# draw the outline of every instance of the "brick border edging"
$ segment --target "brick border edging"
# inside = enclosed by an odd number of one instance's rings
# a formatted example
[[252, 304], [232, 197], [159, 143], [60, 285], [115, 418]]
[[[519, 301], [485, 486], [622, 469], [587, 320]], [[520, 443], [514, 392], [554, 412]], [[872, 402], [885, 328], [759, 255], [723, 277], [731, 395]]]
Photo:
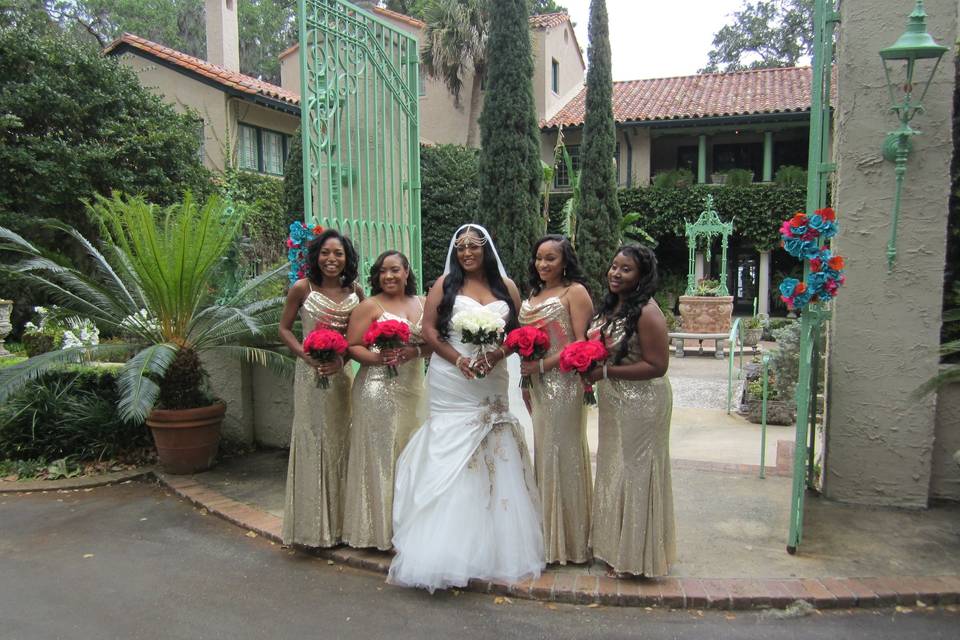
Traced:
[[[786, 607], [801, 599], [818, 609], [864, 607], [912, 606], [920, 602], [927, 605], [960, 603], [960, 576], [878, 577], [850, 578], [724, 579], [671, 577], [647, 580], [615, 579], [604, 576], [576, 575], [547, 570], [537, 580], [526, 580], [516, 584], [473, 579], [467, 587], [469, 591], [535, 600], [579, 604], [597, 604], [619, 606], [653, 606], [683, 609], [732, 609], [739, 610]], [[187, 476], [170, 476], [158, 471], [151, 471], [159, 482], [181, 497], [215, 515], [277, 543], [282, 543], [280, 518], [225, 496]], [[318, 550], [320, 556], [358, 569], [387, 574], [390, 559], [384, 553], [346, 547]]]
[[110, 485], [151, 475], [156, 475], [154, 467], [148, 466], [133, 469], [90, 476], [55, 480], [44, 480], [5, 482], [0, 482], [0, 494], [11, 493], [26, 493], [46, 491], [58, 491], [75, 490]]

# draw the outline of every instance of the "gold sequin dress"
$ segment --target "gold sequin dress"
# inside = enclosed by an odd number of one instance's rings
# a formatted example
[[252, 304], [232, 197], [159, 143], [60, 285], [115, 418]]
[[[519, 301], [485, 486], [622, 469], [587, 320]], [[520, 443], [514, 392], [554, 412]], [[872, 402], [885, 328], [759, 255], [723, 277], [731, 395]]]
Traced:
[[[350, 394], [351, 376], [349, 367], [329, 378], [329, 389], [317, 387], [315, 370], [298, 358], [294, 385], [294, 415], [291, 437], [282, 536], [284, 544], [297, 544], [312, 547], [327, 547], [339, 544], [341, 540], [344, 500], [344, 484], [347, 466], [350, 422]], [[301, 306], [300, 315], [304, 333], [308, 334], [318, 324], [345, 333], [350, 314], [360, 301], [354, 292], [338, 304], [320, 292], [311, 290]]]
[[[669, 451], [669, 436], [672, 407], [672, 392], [668, 377], [647, 380], [601, 380], [597, 385], [599, 417], [599, 437], [591, 535], [591, 541], [594, 557], [604, 561], [617, 571], [646, 576], [664, 576], [675, 559], [675, 529]], [[624, 336], [624, 320], [617, 320], [606, 331], [605, 341], [613, 359]], [[641, 357], [639, 336], [635, 333], [630, 340], [628, 354], [620, 364], [636, 363]], [[591, 338], [597, 338], [601, 322], [595, 322], [589, 333]]]
[[[347, 480], [343, 541], [354, 548], [375, 547], [381, 550], [392, 549], [392, 519], [395, 463], [401, 452], [420, 424], [418, 413], [423, 394], [424, 364], [422, 359], [416, 358], [397, 367], [398, 376], [390, 377], [386, 366], [361, 366], [352, 388], [353, 417]], [[420, 320], [414, 323], [383, 310], [378, 320], [400, 320], [411, 326], [410, 345], [423, 345]]]
[[[592, 480], [586, 432], [586, 409], [583, 403], [583, 387], [578, 375], [554, 369], [542, 375], [532, 374], [530, 390], [534, 439], [534, 454], [535, 471], [543, 512], [545, 558], [548, 563], [586, 562], [590, 559], [589, 542]], [[560, 298], [553, 296], [534, 306], [527, 300], [522, 303], [519, 315], [520, 324], [534, 326], [545, 331], [550, 337], [549, 357], [556, 354], [575, 338], [570, 315]]]

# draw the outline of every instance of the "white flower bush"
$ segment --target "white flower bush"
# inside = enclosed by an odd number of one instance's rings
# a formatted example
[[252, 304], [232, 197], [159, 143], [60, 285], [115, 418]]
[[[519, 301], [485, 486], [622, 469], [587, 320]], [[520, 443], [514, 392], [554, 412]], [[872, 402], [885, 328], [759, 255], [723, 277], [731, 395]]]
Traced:
[[66, 328], [64, 330], [62, 338], [61, 349], [65, 349], [77, 347], [95, 346], [99, 344], [99, 330], [90, 319], [77, 317], [68, 317], [65, 322]]

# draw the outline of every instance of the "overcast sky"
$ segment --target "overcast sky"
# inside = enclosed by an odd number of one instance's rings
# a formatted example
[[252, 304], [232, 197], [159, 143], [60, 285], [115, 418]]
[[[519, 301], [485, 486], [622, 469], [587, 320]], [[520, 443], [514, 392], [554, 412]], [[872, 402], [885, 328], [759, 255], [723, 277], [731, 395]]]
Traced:
[[[629, 80], [694, 74], [706, 64], [708, 53], [712, 47], [713, 34], [729, 21], [729, 16], [745, 4], [743, 0], [606, 0], [609, 16], [614, 80]], [[576, 27], [577, 38], [586, 55], [588, 45], [587, 30], [589, 15], [589, 0], [558, 0], [558, 4], [566, 6]]]

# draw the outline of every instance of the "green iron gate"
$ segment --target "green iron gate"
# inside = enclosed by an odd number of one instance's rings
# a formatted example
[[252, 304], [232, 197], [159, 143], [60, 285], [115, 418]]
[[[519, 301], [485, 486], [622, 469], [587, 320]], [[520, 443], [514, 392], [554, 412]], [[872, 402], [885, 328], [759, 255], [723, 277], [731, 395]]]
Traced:
[[304, 188], [304, 218], [307, 223], [336, 228], [351, 237], [360, 256], [361, 277], [365, 275], [376, 256], [385, 249], [402, 250], [409, 258], [419, 281], [422, 276], [421, 264], [418, 73], [419, 53], [416, 38], [344, 0], [298, 0]]
[[[796, 390], [797, 411], [792, 494], [790, 506], [790, 525], [786, 549], [791, 554], [796, 552], [802, 538], [804, 500], [807, 489], [814, 487], [814, 447], [816, 430], [818, 382], [822, 373], [817, 365], [825, 345], [820, 344], [821, 327], [829, 317], [829, 309], [822, 303], [812, 303], [801, 312], [800, 368]], [[814, 48], [813, 55], [806, 211], [811, 215], [814, 210], [826, 207], [828, 174], [836, 169], [830, 161], [831, 84], [832, 80], [833, 34], [840, 15], [835, 11], [833, 0], [816, 0], [814, 10]], [[809, 274], [809, 263], [805, 262], [804, 280]]]

